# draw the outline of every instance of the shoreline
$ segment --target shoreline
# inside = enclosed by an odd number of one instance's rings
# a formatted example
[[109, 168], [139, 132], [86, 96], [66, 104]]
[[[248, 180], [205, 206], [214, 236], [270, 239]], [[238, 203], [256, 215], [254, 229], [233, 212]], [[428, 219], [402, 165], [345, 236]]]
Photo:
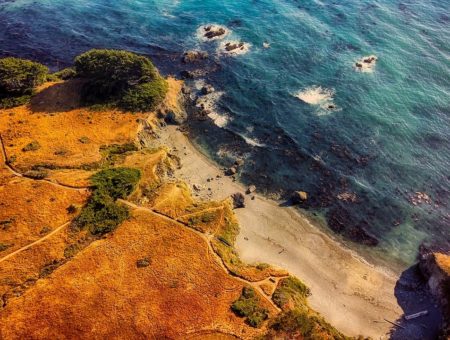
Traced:
[[[392, 325], [383, 319], [395, 321], [400, 318], [403, 313], [393, 292], [399, 275], [386, 268], [375, 266], [313, 225], [308, 219], [293, 207], [281, 207], [274, 201], [257, 194], [246, 195], [246, 207], [234, 210], [241, 226], [236, 245], [236, 249], [242, 260], [248, 263], [264, 262], [287, 270], [311, 287], [312, 295], [308, 300], [311, 307], [321, 314], [330, 323], [346, 334], [352, 336], [363, 335], [381, 339], [388, 338]], [[195, 184], [199, 190], [193, 190], [193, 194], [199, 199], [223, 199], [236, 192], [245, 192], [246, 188], [239, 182], [225, 176], [216, 163], [205, 155], [178, 127], [169, 125], [161, 130], [160, 144], [169, 146], [179, 158], [182, 166], [176, 171], [175, 176], [187, 182], [191, 188]]]

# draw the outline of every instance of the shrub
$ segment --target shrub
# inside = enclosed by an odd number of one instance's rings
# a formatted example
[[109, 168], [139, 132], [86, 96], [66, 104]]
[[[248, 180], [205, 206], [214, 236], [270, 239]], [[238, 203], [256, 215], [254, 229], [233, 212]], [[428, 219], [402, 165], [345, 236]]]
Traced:
[[10, 245], [4, 243], [0, 243], [0, 252], [4, 251], [10, 247]]
[[87, 79], [87, 85], [83, 93], [86, 100], [95, 102], [99, 100], [110, 99], [117, 96], [121, 97], [126, 90], [135, 85], [152, 81], [158, 77], [158, 72], [152, 63], [149, 58], [125, 51], [100, 49], [94, 49], [80, 55], [75, 58], [75, 69], [78, 76]]
[[301, 281], [294, 277], [291, 276], [281, 280], [278, 285], [273, 295], [273, 300], [276, 305], [281, 308], [285, 308], [291, 300], [295, 306], [300, 307], [307, 305], [306, 299], [310, 294], [310, 289]]
[[8, 109], [19, 106], [27, 104], [30, 101], [31, 97], [30, 95], [23, 95], [23, 96], [0, 98], [0, 109]]
[[119, 160], [124, 158], [127, 152], [136, 151], [138, 150], [137, 146], [133, 143], [126, 143], [124, 144], [118, 144], [104, 145], [100, 147], [100, 151], [103, 157], [104, 166], [112, 166]]
[[51, 81], [62, 80], [67, 80], [75, 78], [77, 75], [75, 68], [71, 67], [69, 67], [48, 75], [47, 79]]
[[251, 326], [256, 328], [261, 326], [262, 322], [268, 318], [268, 311], [260, 306], [259, 303], [260, 302], [253, 288], [249, 287], [244, 287], [242, 291], [241, 296], [235, 301], [233, 303], [231, 307], [232, 311], [237, 315], [241, 317], [246, 317], [246, 322]]
[[40, 147], [40, 146], [39, 142], [35, 141], [32, 141], [22, 148], [23, 153], [24, 152], [35, 151], [39, 149]]
[[39, 85], [45, 82], [48, 71], [48, 68], [41, 64], [27, 60], [9, 57], [7, 58], [0, 59], [0, 97], [18, 97], [32, 94], [34, 88]]
[[140, 178], [140, 171], [136, 169], [126, 168], [115, 168], [100, 171], [91, 177], [91, 181], [93, 185], [93, 192], [89, 200], [82, 210], [80, 214], [75, 220], [75, 226], [81, 229], [88, 229], [92, 235], [101, 235], [112, 231], [130, 216], [128, 208], [117, 204], [116, 200], [120, 198], [124, 198], [132, 193]]
[[77, 226], [81, 229], [87, 229], [94, 235], [101, 235], [113, 231], [124, 221], [129, 217], [129, 212], [127, 208], [116, 203], [113, 198], [104, 193], [96, 191], [93, 194], [86, 205], [82, 210], [80, 214], [75, 221]]
[[[288, 337], [291, 335], [303, 339], [330, 339], [343, 340], [350, 339], [341, 334], [334, 328], [320, 317], [309, 312], [297, 309], [293, 309], [282, 313], [270, 324], [270, 328], [281, 334], [283, 334]], [[274, 337], [266, 337], [270, 339]]]
[[164, 99], [168, 90], [168, 85], [167, 81], [160, 77], [159, 77], [152, 81], [137, 85], [127, 90], [120, 103], [121, 108], [129, 111], [136, 112], [142, 112], [151, 111], [157, 108], [157, 107]]
[[141, 175], [139, 170], [130, 168], [113, 168], [100, 171], [90, 178], [96, 192], [100, 192], [110, 197], [115, 200], [120, 198], [124, 198], [132, 193], [140, 179]]

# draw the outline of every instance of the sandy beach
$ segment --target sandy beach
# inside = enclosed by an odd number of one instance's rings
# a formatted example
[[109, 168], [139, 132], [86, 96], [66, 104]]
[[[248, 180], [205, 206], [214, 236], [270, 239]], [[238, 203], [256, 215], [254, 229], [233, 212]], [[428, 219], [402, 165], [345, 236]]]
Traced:
[[[235, 210], [240, 223], [240, 232], [236, 246], [241, 258], [248, 263], [263, 262], [286, 269], [306, 283], [312, 289], [312, 295], [309, 299], [310, 306], [322, 314], [331, 324], [349, 336], [365, 335], [378, 339], [387, 339], [392, 325], [383, 319], [395, 321], [403, 314], [394, 294], [394, 288], [398, 277], [386, 269], [371, 265], [315, 227], [293, 207], [280, 207], [277, 202], [267, 199], [257, 193], [252, 201], [250, 194], [246, 196], [246, 208]], [[245, 192], [246, 188], [242, 185], [223, 175], [223, 171], [190, 142], [188, 138], [174, 126], [168, 126], [162, 130], [160, 143], [169, 146], [181, 160], [181, 169], [177, 170], [176, 177], [182, 179], [191, 185], [199, 186], [201, 190], [193, 191], [199, 198], [212, 199], [223, 199], [236, 192]]]

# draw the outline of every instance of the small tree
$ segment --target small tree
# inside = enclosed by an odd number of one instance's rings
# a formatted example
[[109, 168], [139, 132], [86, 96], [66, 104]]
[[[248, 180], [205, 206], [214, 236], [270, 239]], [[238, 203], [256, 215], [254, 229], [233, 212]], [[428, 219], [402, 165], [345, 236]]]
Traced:
[[48, 73], [48, 68], [42, 64], [18, 58], [9, 57], [7, 58], [0, 59], [0, 98], [15, 97], [32, 94], [34, 88], [44, 83]]
[[94, 49], [80, 55], [75, 58], [75, 69], [78, 76], [87, 80], [88, 92], [93, 92], [90, 97], [96, 96], [100, 99], [109, 99], [115, 96], [122, 95], [124, 91], [135, 85], [151, 81], [157, 78], [159, 75], [157, 70], [152, 63], [149, 58], [125, 51], [118, 50]]

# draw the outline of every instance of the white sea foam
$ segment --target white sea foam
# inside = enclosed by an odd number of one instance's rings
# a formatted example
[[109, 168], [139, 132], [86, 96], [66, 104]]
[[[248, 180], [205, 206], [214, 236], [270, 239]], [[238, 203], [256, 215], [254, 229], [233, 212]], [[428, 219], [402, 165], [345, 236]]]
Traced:
[[[208, 25], [203, 25], [198, 28], [196, 33], [197, 39], [204, 42], [209, 41], [220, 40], [225, 38], [225, 37], [231, 33], [231, 30], [230, 30], [226, 27], [222, 25], [212, 24], [206, 24]], [[206, 35], [210, 32], [217, 32], [221, 30], [225, 33], [213, 37], [209, 37]]]
[[369, 55], [371, 56], [365, 56], [358, 60], [354, 63], [354, 69], [359, 72], [366, 73], [371, 73], [373, 72], [377, 62], [378, 58], [374, 55]]
[[254, 138], [251, 138], [244, 135], [241, 135], [241, 136], [246, 142], [248, 144], [252, 146], [261, 147], [265, 147], [266, 145], [267, 144], [261, 143], [258, 139]]
[[227, 116], [223, 114], [220, 114], [216, 112], [211, 112], [208, 116], [214, 123], [217, 126], [221, 128], [225, 127], [229, 122], [230, 118]]
[[[220, 91], [215, 91], [199, 97], [196, 102], [196, 107], [201, 108], [204, 110], [209, 111], [208, 116], [217, 126], [223, 128], [229, 123], [230, 119], [228, 115], [218, 112], [217, 107], [217, 102], [222, 96], [225, 93]], [[207, 83], [203, 80], [198, 80], [194, 82], [194, 86], [198, 91]]]
[[320, 115], [326, 115], [331, 112], [340, 110], [340, 108], [335, 105], [334, 101], [335, 89], [330, 89], [324, 88], [320, 86], [311, 86], [293, 95], [302, 101], [310, 105], [317, 106], [318, 109], [317, 114]]
[[250, 49], [251, 45], [250, 43], [243, 42], [235, 40], [228, 40], [220, 43], [219, 48], [218, 46], [217, 52], [218, 54], [227, 55], [233, 56], [246, 54]]

